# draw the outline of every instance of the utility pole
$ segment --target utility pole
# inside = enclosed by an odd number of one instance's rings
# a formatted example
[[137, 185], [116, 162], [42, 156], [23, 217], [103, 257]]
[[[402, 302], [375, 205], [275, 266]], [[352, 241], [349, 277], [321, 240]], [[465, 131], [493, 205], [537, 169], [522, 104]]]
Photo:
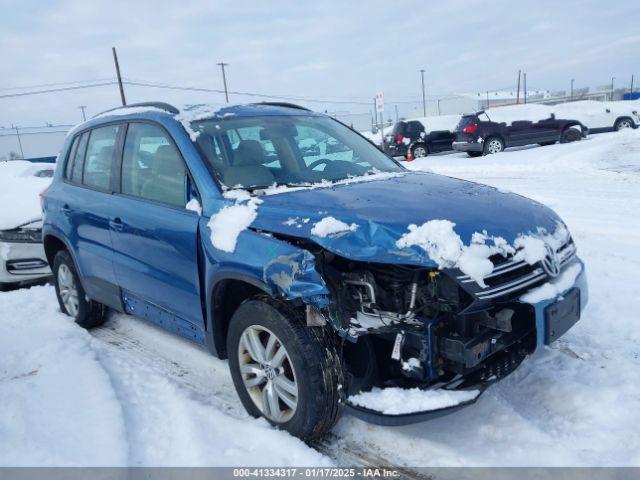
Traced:
[[397, 105], [394, 105], [395, 111], [396, 122], [400, 121], [399, 120], [398, 109]]
[[225, 67], [229, 65], [228, 63], [221, 62], [216, 64], [222, 68], [222, 73], [224, 88], [225, 93], [226, 103], [229, 103], [228, 91], [227, 86], [226, 78]]
[[574, 82], [574, 79], [571, 79], [570, 97], [570, 100], [573, 100]]
[[524, 89], [523, 94], [524, 92], [524, 102], [526, 105], [527, 101], [527, 76], [526, 72], [524, 73], [523, 74], [523, 80], [524, 86], [523, 84]]
[[82, 114], [83, 122], [86, 121], [86, 117], [85, 110], [87, 107], [83, 105], [77, 107], [82, 111]]
[[424, 74], [425, 70], [421, 68], [420, 73], [421, 71], [422, 90], [423, 110], [423, 116], [426, 117], [426, 104], [425, 89]]
[[521, 74], [521, 70], [518, 70], [518, 74], [517, 89], [517, 102], [515, 103], [519, 104], [520, 86]]
[[116, 70], [119, 88], [122, 104], [124, 106], [126, 106], [126, 101], [123, 86], [119, 64], [117, 55], [115, 47], [112, 47], [112, 51]]
[[611, 99], [609, 100], [613, 101], [614, 99], [614, 85], [615, 77], [612, 77], [611, 80]]
[[631, 97], [633, 93], [634, 83], [634, 76], [632, 73], [631, 80], [630, 91]]
[[18, 126], [14, 126], [14, 130], [15, 129], [18, 141], [21, 155], [21, 158], [23, 159], [25, 158], [24, 155], [23, 149], [19, 132]]
[[441, 115], [440, 104], [440, 100], [442, 99], [438, 99], [437, 101], [437, 105], [438, 115], [439, 116]]
[[489, 91], [486, 91], [486, 104], [485, 108], [489, 108]]
[[373, 101], [373, 110], [372, 121], [373, 119], [372, 126], [372, 133], [374, 127], [377, 126], [377, 111], [376, 100], [374, 96]]

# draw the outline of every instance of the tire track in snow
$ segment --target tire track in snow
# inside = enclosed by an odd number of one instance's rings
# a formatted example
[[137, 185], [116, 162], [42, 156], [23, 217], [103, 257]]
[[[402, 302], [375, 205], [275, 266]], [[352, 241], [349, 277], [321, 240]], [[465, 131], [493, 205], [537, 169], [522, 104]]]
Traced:
[[[205, 350], [192, 343], [177, 337], [141, 320], [121, 315], [113, 315], [110, 321], [101, 327], [90, 330], [95, 339], [101, 342], [101, 346], [108, 351], [122, 353], [139, 368], [149, 369], [164, 376], [168, 381], [189, 391], [195, 399], [238, 419], [248, 419], [249, 417], [238, 399], [228, 371], [227, 363], [212, 356]], [[417, 479], [424, 479], [429, 477], [405, 467], [396, 465], [388, 458], [366, 446], [329, 434], [323, 439], [311, 442], [310, 446], [333, 460], [338, 466], [377, 467], [384, 466], [398, 470], [404, 478]], [[172, 342], [168, 350], [163, 348]]]

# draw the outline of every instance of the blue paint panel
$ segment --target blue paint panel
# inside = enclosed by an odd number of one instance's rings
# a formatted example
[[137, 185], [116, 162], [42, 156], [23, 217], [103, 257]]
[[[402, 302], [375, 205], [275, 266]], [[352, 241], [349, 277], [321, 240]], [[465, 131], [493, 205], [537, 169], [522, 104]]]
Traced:
[[167, 330], [177, 334], [185, 338], [200, 344], [205, 344], [205, 338], [204, 331], [191, 323], [173, 314], [162, 308], [145, 301], [126, 291], [123, 291], [123, 301], [126, 313], [145, 319]]

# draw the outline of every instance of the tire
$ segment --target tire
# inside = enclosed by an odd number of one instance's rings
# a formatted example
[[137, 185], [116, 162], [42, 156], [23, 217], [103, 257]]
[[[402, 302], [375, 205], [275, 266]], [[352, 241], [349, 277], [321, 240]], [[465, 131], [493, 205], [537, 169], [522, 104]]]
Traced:
[[623, 118], [617, 119], [614, 126], [614, 131], [618, 131], [629, 128], [634, 128], [634, 123], [630, 118], [624, 117]]
[[483, 150], [483, 155], [495, 154], [504, 151], [505, 146], [503, 141], [497, 137], [491, 137], [486, 139], [484, 143]]
[[[227, 349], [230, 369], [235, 388], [245, 409], [252, 416], [266, 418], [272, 425], [306, 441], [321, 437], [331, 429], [337, 420], [341, 411], [344, 381], [340, 357], [338, 354], [334, 334], [326, 327], [306, 327], [303, 313], [290, 307], [287, 303], [260, 295], [242, 303], [231, 319], [227, 339]], [[270, 349], [270, 338], [274, 343]], [[284, 355], [280, 353], [284, 347]]]
[[472, 151], [468, 151], [466, 152], [469, 157], [479, 157], [483, 155], [483, 152]]
[[411, 153], [414, 159], [419, 158], [423, 158], [427, 156], [428, 154], [428, 149], [426, 145], [422, 144], [418, 144], [414, 146], [413, 146], [411, 150]]
[[60, 250], [54, 258], [53, 267], [53, 280], [59, 305], [62, 312], [74, 318], [75, 322], [82, 327], [88, 329], [96, 327], [104, 323], [107, 309], [104, 305], [88, 299], [83, 288], [78, 276], [76, 267], [71, 256], [67, 250]]
[[563, 132], [561, 138], [561, 143], [570, 143], [575, 141], [579, 141], [582, 137], [582, 136], [581, 132], [574, 128], [570, 127], [567, 127]]
[[555, 141], [547, 141], [549, 142], [544, 142], [538, 144], [541, 146], [547, 146], [552, 145], [556, 143]]

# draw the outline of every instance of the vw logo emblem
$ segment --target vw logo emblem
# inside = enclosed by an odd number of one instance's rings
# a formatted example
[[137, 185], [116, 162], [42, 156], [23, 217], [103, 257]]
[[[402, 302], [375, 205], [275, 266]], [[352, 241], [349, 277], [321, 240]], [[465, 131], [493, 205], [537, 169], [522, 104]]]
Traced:
[[557, 253], [550, 245], [546, 244], [545, 246], [546, 252], [546, 256], [542, 259], [541, 264], [543, 269], [547, 275], [554, 278], [558, 276], [560, 272], [561, 268], [560, 260]]

